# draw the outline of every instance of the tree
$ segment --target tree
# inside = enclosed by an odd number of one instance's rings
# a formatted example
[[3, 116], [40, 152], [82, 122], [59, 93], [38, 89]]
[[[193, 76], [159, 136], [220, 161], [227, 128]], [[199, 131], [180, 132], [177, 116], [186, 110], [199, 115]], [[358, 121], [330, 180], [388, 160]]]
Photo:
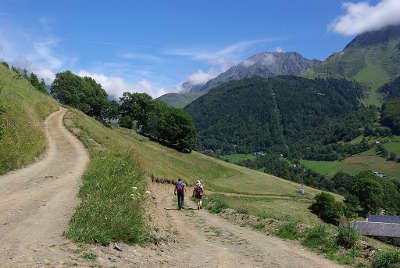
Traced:
[[87, 77], [82, 78], [69, 71], [56, 74], [56, 77], [51, 86], [51, 95], [62, 103], [79, 109], [90, 116], [92, 116], [102, 121], [104, 120], [103, 116], [108, 106], [108, 96], [104, 89], [94, 79]]
[[374, 178], [369, 177], [371, 176], [366, 176], [366, 174], [360, 174], [361, 178], [357, 179], [353, 187], [353, 194], [358, 197], [361, 206], [363, 210], [364, 215], [367, 215], [369, 213], [377, 213], [382, 208], [383, 202], [383, 190], [382, 185]]
[[38, 90], [42, 92], [47, 94], [46, 84], [45, 83], [44, 79], [41, 79]]
[[338, 224], [340, 219], [344, 214], [344, 209], [342, 204], [336, 201], [334, 197], [330, 194], [323, 192], [315, 196], [314, 201], [310, 208], [313, 213], [317, 215], [323, 220], [329, 223]]
[[30, 80], [26, 69], [24, 67], [23, 72], [23, 77], [27, 80], [29, 81]]
[[146, 128], [147, 121], [150, 115], [150, 113], [153, 109], [152, 104], [153, 106], [152, 97], [145, 93], [133, 93], [125, 92], [120, 99], [120, 112], [122, 116], [129, 115], [133, 120], [137, 121], [137, 127], [139, 131]]
[[127, 115], [123, 116], [119, 119], [119, 126], [125, 128], [132, 129], [133, 127], [133, 121], [131, 117]]
[[381, 123], [391, 129], [393, 133], [398, 134], [400, 134], [400, 99], [393, 99], [395, 100], [390, 100], [384, 103], [382, 107], [382, 110]]
[[109, 121], [118, 119], [119, 115], [119, 105], [117, 101], [113, 100], [109, 102], [106, 108], [106, 109], [103, 110], [103, 115], [102, 117]]

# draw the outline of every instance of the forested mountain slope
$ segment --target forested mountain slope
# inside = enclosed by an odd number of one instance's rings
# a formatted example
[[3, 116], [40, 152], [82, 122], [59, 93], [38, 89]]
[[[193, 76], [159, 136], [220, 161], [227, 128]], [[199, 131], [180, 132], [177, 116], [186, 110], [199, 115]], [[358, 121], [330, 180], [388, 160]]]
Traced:
[[158, 98], [171, 106], [180, 108], [184, 107], [199, 97], [207, 93], [211, 89], [223, 83], [235, 80], [239, 80], [245, 78], [249, 78], [253, 76], [258, 76], [266, 78], [281, 75], [296, 75], [313, 66], [320, 63], [318, 60], [313, 60], [307, 59], [298, 53], [294, 52], [262, 52], [248, 58], [212, 79], [203, 85], [198, 85], [194, 86], [187, 82], [183, 84], [185, 91], [178, 93], [166, 94]]
[[[345, 118], [359, 108], [359, 100], [362, 96], [362, 90], [359, 85], [348, 81], [331, 79], [323, 80], [313, 80], [292, 76], [281, 76], [267, 79], [256, 77], [226, 83], [211, 90], [208, 94], [201, 97], [189, 105], [184, 109], [193, 117], [198, 133], [198, 150], [210, 150], [222, 153], [243, 153], [270, 150], [286, 153], [290, 151], [305, 151], [306, 148], [316, 144], [321, 144], [340, 138], [335, 136], [335, 129], [339, 129]], [[346, 130], [340, 131], [340, 135], [346, 135]]]

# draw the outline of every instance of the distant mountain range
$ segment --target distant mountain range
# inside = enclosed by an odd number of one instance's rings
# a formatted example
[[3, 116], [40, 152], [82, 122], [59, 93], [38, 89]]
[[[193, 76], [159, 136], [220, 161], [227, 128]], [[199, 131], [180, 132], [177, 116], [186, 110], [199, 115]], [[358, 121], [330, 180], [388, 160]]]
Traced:
[[201, 96], [207, 93], [210, 89], [228, 81], [237, 80], [252, 76], [271, 77], [279, 75], [298, 75], [307, 78], [331, 78], [353, 80], [361, 83], [367, 90], [363, 102], [366, 104], [380, 105], [383, 101], [383, 95], [377, 90], [382, 86], [400, 76], [400, 26], [389, 26], [380, 30], [363, 33], [357, 36], [341, 51], [333, 54], [324, 61], [310, 60], [303, 57], [299, 54], [295, 52], [281, 53], [276, 52], [272, 53], [268, 52], [258, 54], [251, 57], [236, 65], [213, 79], [202, 85], [193, 85], [187, 82], [183, 84], [184, 91], [170, 95], [169, 93], [159, 98], [170, 105], [182, 108]]
[[189, 82], [182, 83], [183, 91], [179, 93], [171, 93], [161, 96], [160, 99], [169, 105], [182, 108], [197, 98], [207, 93], [210, 89], [229, 81], [247, 78], [254, 76], [258, 76], [266, 78], [281, 75], [296, 75], [313, 66], [320, 63], [318, 60], [310, 60], [295, 52], [263, 52], [250, 57], [210, 80], [204, 84], [194, 85]]

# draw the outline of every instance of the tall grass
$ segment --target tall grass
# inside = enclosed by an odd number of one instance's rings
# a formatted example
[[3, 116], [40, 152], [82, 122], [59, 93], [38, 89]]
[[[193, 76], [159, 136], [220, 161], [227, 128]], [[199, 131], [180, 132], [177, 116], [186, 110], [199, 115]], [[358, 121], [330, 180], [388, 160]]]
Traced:
[[33, 162], [46, 149], [46, 139], [43, 127], [43, 121], [46, 116], [58, 109], [57, 103], [50, 97], [40, 92], [31, 86], [30, 82], [23, 78], [18, 76], [15, 72], [8, 70], [4, 65], [0, 65], [0, 174], [3, 174], [11, 170], [16, 169]]
[[98, 143], [102, 140], [98, 140], [92, 139], [97, 135], [102, 135], [100, 131], [96, 133], [96, 128], [81, 128], [78, 132], [75, 124], [82, 114], [74, 110], [74, 112], [69, 112], [65, 120], [66, 125], [70, 130], [75, 129], [75, 132], [88, 148], [90, 153], [91, 161], [88, 169], [85, 173], [82, 179], [83, 184], [81, 187], [79, 195], [81, 202], [70, 222], [70, 228], [65, 232], [66, 237], [78, 242], [91, 243], [98, 243], [106, 246], [112, 242], [121, 241], [132, 244], [137, 243], [141, 244], [148, 239], [148, 233], [144, 216], [145, 185], [143, 173], [139, 166], [134, 153], [130, 150], [119, 146], [115, 143]]
[[74, 241], [90, 243], [99, 243], [103, 245], [107, 245], [114, 241], [123, 241], [129, 243], [142, 243], [148, 238], [143, 215], [143, 208], [144, 188], [142, 184], [142, 175], [138, 169], [136, 164], [129, 155], [121, 155], [106, 152], [92, 155], [92, 161], [88, 170], [82, 178], [83, 182], [79, 196], [82, 201], [71, 220], [70, 225], [70, 229], [66, 232], [66, 236]]

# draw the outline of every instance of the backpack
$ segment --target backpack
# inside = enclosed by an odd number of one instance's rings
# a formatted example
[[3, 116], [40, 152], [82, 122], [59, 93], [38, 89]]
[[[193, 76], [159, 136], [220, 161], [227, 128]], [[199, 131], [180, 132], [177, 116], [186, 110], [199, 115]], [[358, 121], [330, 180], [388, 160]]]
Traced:
[[182, 193], [184, 189], [184, 184], [180, 182], [178, 182], [176, 186], [176, 188], [178, 193]]
[[196, 195], [198, 197], [202, 196], [203, 194], [203, 190], [201, 186], [199, 185], [197, 185], [195, 189]]

